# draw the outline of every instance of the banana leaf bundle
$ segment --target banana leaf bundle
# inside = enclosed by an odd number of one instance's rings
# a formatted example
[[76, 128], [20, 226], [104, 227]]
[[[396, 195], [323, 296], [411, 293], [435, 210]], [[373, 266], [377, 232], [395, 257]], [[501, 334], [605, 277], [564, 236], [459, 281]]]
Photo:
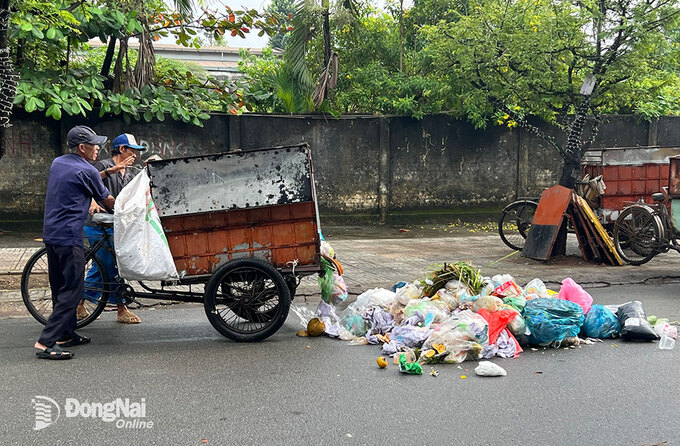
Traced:
[[448, 281], [453, 280], [457, 280], [467, 287], [467, 292], [471, 295], [477, 295], [486, 284], [480, 270], [469, 263], [461, 261], [451, 264], [444, 264], [443, 268], [432, 272], [421, 282], [424, 287], [423, 291], [423, 295], [429, 297], [435, 294], [439, 289], [443, 288]]

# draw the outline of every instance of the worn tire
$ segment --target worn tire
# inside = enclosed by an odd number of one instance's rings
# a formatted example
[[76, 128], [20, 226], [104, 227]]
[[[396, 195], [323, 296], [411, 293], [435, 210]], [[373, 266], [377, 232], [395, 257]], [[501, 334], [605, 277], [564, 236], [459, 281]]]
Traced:
[[285, 322], [290, 308], [291, 298], [289, 287], [284, 278], [271, 264], [255, 258], [233, 260], [218, 268], [213, 274], [207, 284], [204, 295], [204, 306], [207, 318], [216, 330], [226, 337], [235, 341], [244, 342], [260, 341], [274, 334]]

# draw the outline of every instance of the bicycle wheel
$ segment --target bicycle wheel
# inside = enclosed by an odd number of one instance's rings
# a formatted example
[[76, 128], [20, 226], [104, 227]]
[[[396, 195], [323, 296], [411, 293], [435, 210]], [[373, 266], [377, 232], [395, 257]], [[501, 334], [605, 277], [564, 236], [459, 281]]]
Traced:
[[[47, 253], [46, 248], [41, 248], [31, 256], [25, 267], [22, 275], [21, 286], [22, 298], [29, 313], [44, 326], [52, 313], [53, 306], [52, 297], [49, 281]], [[101, 271], [102, 283], [85, 282], [85, 290], [90, 290], [101, 293], [99, 297], [95, 302], [84, 300], [85, 309], [89, 312], [88, 316], [77, 321], [77, 328], [84, 327], [96, 319], [104, 309], [109, 296], [108, 275], [103, 263], [95, 256], [86, 260], [85, 278], [94, 264]]]
[[236, 341], [259, 341], [271, 336], [283, 325], [288, 314], [291, 300], [289, 288], [284, 278], [270, 263], [257, 259], [237, 259], [229, 262], [218, 269], [209, 280], [204, 296], [204, 305], [206, 314], [210, 322], [216, 330], [226, 337]]
[[660, 219], [648, 206], [634, 205], [623, 210], [617, 219], [614, 225], [614, 243], [617, 251], [621, 258], [627, 262], [634, 265], [640, 265], [645, 263], [652, 259], [659, 251], [662, 245], [663, 233]]
[[536, 202], [529, 200], [521, 200], [512, 203], [504, 208], [500, 216], [498, 226], [499, 234], [503, 242], [509, 247], [516, 250], [522, 250], [536, 210], [538, 205]]

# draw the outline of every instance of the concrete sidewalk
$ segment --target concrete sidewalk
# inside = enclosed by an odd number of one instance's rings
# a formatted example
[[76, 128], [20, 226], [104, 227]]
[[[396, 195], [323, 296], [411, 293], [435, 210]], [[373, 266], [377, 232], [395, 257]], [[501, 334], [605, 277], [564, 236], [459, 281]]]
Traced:
[[[351, 296], [355, 296], [368, 289], [379, 287], [390, 288], [397, 282], [415, 280], [436, 269], [446, 262], [467, 261], [482, 269], [482, 273], [487, 276], [504, 273], [512, 275], [520, 285], [524, 285], [537, 276], [555, 291], [566, 276], [587, 287], [592, 287], [625, 284], [655, 284], [680, 281], [680, 254], [671, 252], [659, 255], [643, 266], [609, 266], [583, 261], [573, 235], [569, 235], [567, 256], [557, 257], [545, 262], [523, 258], [521, 254], [506, 247], [495, 233], [485, 233], [441, 237], [429, 237], [421, 238], [405, 237], [360, 239], [354, 238], [328, 238], [344, 268], [344, 276]], [[304, 278], [298, 290], [296, 301], [303, 302], [319, 300], [319, 290], [315, 275]], [[0, 256], [9, 257], [4, 264], [15, 264], [19, 272], [35, 248], [0, 249]], [[0, 305], [10, 302], [21, 303], [21, 293], [16, 289], [0, 291]]]

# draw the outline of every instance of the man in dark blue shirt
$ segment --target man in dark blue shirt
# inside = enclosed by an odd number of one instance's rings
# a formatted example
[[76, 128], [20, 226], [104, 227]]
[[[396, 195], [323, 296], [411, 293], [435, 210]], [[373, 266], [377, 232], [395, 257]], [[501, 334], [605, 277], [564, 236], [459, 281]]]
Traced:
[[112, 210], [115, 200], [104, 185], [99, 172], [89, 162], [96, 160], [100, 145], [108, 139], [104, 136], [99, 136], [87, 126], [75, 126], [67, 135], [68, 146], [74, 152], [54, 159], [50, 169], [46, 196], [43, 232], [43, 239], [47, 249], [49, 278], [53, 304], [53, 310], [39, 339], [35, 344], [36, 354], [39, 358], [50, 359], [70, 359], [74, 354], [61, 348], [87, 343], [89, 339], [75, 333], [76, 323], [76, 308], [84, 292], [85, 253], [83, 243], [83, 229], [92, 199]]

